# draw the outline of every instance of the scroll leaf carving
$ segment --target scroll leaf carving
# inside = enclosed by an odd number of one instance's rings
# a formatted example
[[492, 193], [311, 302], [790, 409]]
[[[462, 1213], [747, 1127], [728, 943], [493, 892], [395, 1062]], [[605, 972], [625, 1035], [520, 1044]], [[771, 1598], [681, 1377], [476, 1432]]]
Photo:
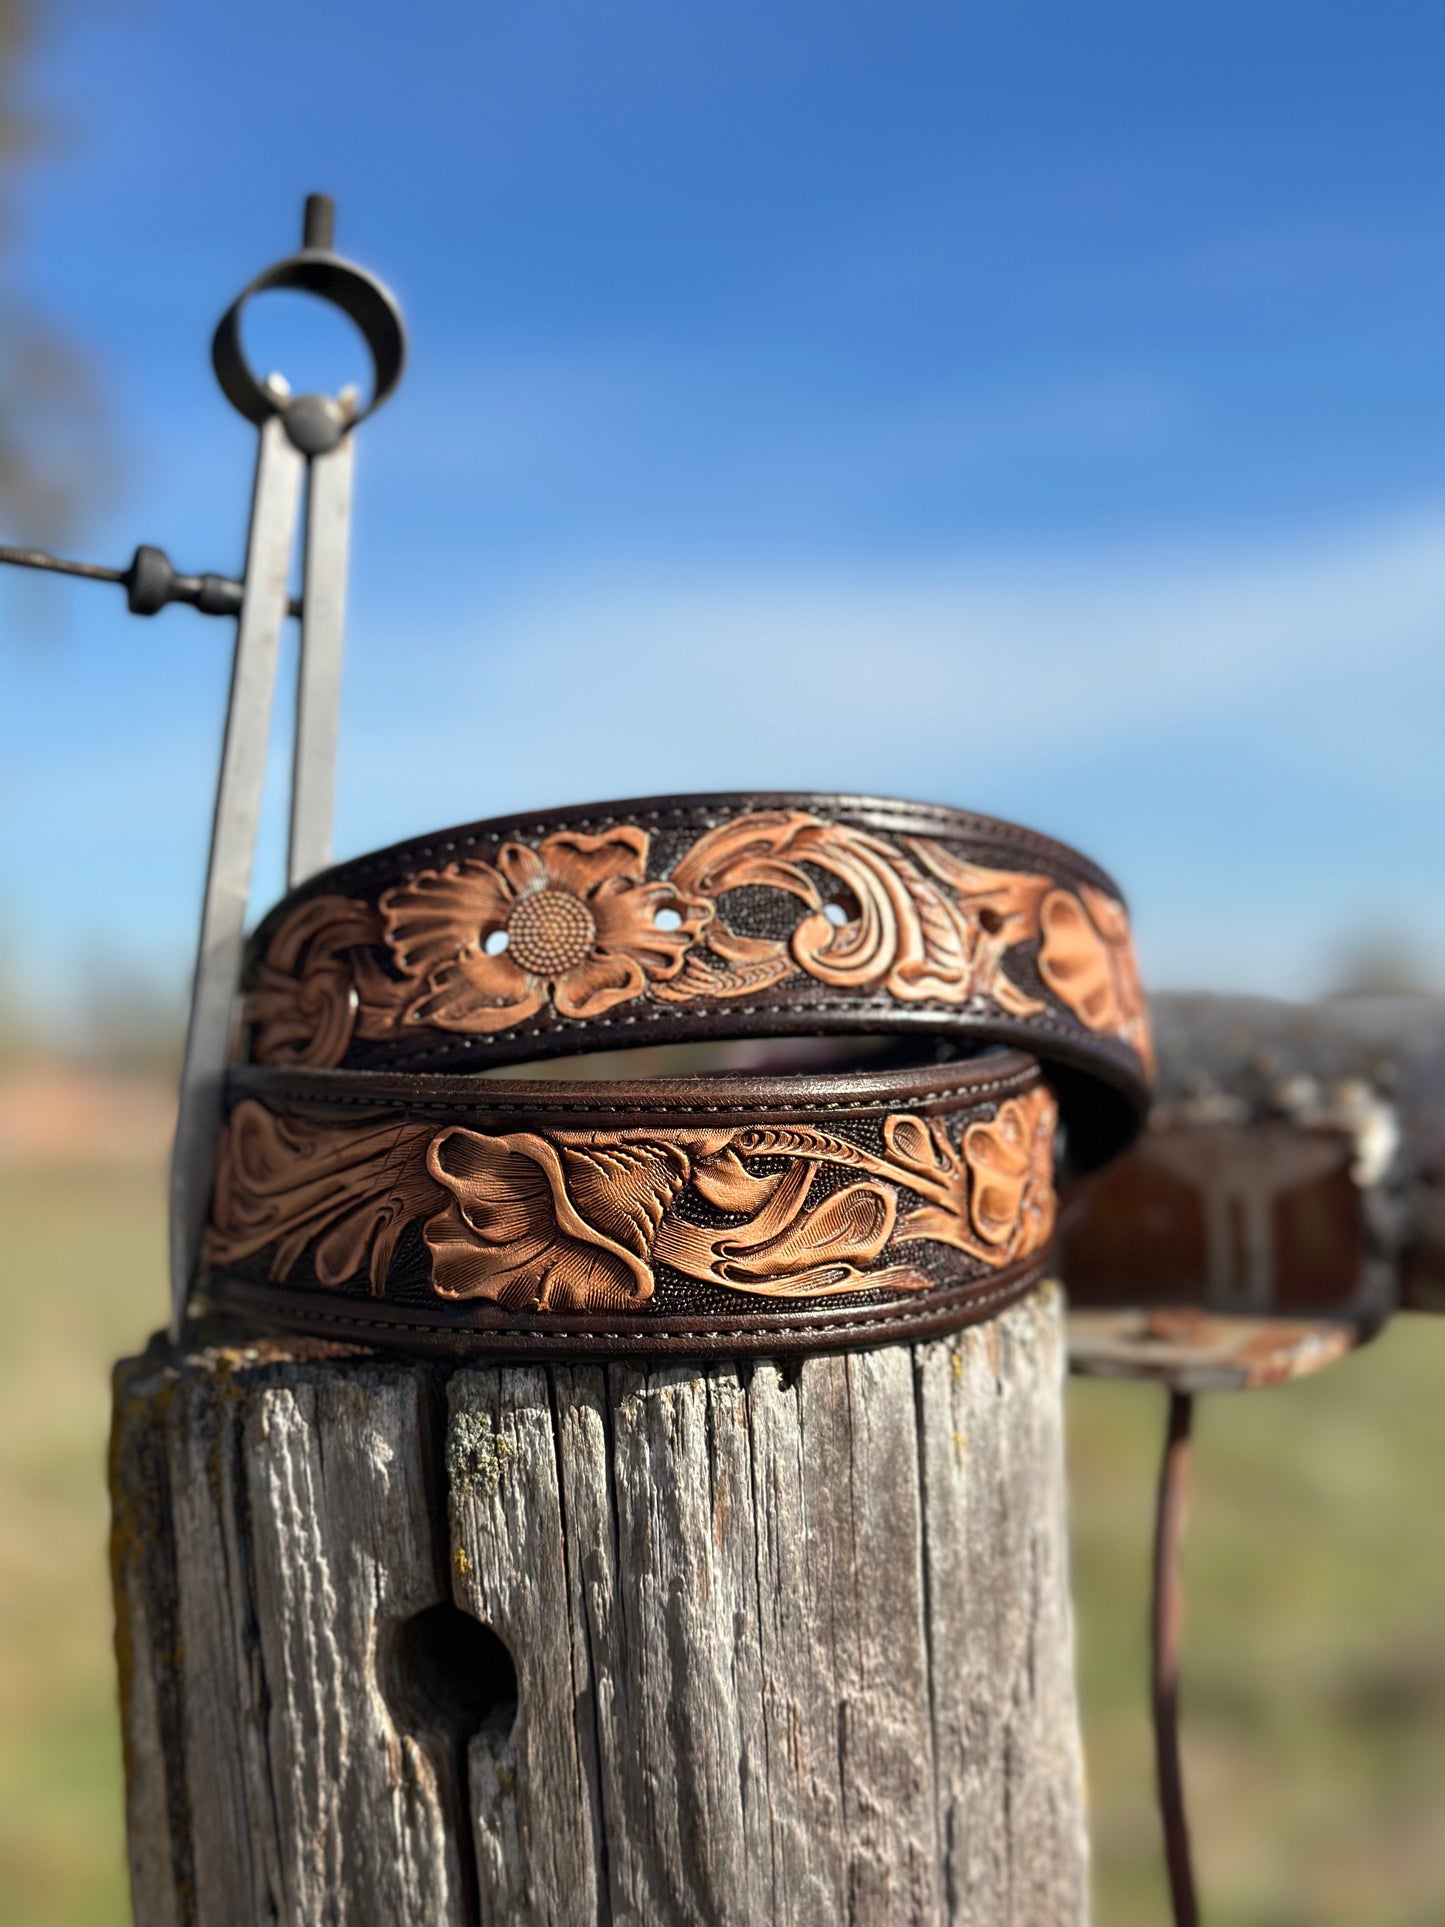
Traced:
[[805, 918], [792, 936], [792, 953], [804, 970], [821, 981], [844, 989], [861, 989], [881, 982], [893, 996], [908, 1001], [932, 999], [959, 1002], [969, 993], [970, 931], [957, 906], [924, 879], [906, 858], [881, 839], [821, 824], [813, 835], [814, 860], [837, 877], [859, 908], [856, 917], [837, 928], [820, 912]]
[[905, 845], [924, 868], [954, 894], [971, 929], [972, 994], [989, 997], [1012, 1016], [1026, 1018], [1044, 1010], [1044, 1002], [1021, 989], [1004, 972], [1003, 961], [1006, 951], [1038, 935], [1040, 903], [1053, 886], [1051, 879], [1034, 873], [1002, 871], [963, 860], [945, 846], [931, 840], [912, 838]]
[[[761, 1125], [667, 1132], [478, 1132], [465, 1127], [313, 1125], [275, 1117], [250, 1099], [237, 1107], [223, 1134], [208, 1252], [213, 1263], [242, 1263], [269, 1251], [272, 1278], [286, 1279], [309, 1247], [318, 1282], [338, 1285], [365, 1272], [380, 1291], [404, 1226], [421, 1217], [434, 1290], [442, 1299], [488, 1301], [512, 1312], [634, 1310], [653, 1298], [656, 1264], [667, 1264], [694, 1281], [753, 1296], [809, 1298], [865, 1289], [922, 1290], [931, 1282], [907, 1257], [887, 1263], [893, 1245], [941, 1241], [996, 1269], [1043, 1247], [1052, 1226], [1053, 1100], [1039, 1091], [1002, 1103], [992, 1121], [970, 1125], [956, 1148], [942, 1123], [901, 1113], [885, 1120], [885, 1157], [806, 1125]], [[741, 1221], [721, 1229], [688, 1213], [689, 1195]], [[815, 1176], [826, 1165], [850, 1175], [815, 1199]]]
[[279, 1117], [251, 1099], [237, 1105], [220, 1137], [207, 1249], [213, 1262], [241, 1263], [271, 1248], [270, 1276], [286, 1279], [309, 1245], [318, 1281], [337, 1286], [365, 1271], [379, 1292], [392, 1260], [396, 1242], [408, 1223], [436, 1206], [441, 1198], [425, 1167], [425, 1152], [432, 1127], [395, 1124], [342, 1128]]
[[[662, 1221], [654, 1255], [695, 1279], [774, 1297], [823, 1296], [870, 1287], [884, 1281], [870, 1271], [892, 1235], [897, 1213], [896, 1193], [885, 1185], [864, 1183], [833, 1191], [812, 1209], [804, 1206], [814, 1173], [807, 1164], [797, 1163], [778, 1183], [764, 1209], [739, 1230], [715, 1232], [674, 1215]], [[896, 1268], [887, 1282], [912, 1289], [927, 1287], [927, 1277], [907, 1268]]]
[[[725, 1000], [760, 995], [800, 973], [785, 948], [769, 940], [740, 937], [716, 924], [709, 936], [709, 945], [724, 961], [717, 963], [699, 954], [689, 956], [676, 980], [656, 986], [654, 994], [663, 1003], [683, 1004], [704, 1000]], [[728, 954], [745, 946], [761, 953], [736, 960]]]
[[[968, 990], [970, 932], [955, 905], [925, 879], [903, 853], [882, 838], [797, 811], [773, 811], [742, 817], [705, 834], [676, 865], [672, 875], [682, 888], [715, 898], [748, 885], [780, 889], [800, 900], [806, 911], [787, 942], [740, 938], [718, 924], [708, 934], [708, 947], [747, 973], [739, 988], [754, 989], [765, 974], [772, 983], [801, 971], [835, 988], [858, 989], [881, 984], [898, 998], [961, 1000]], [[712, 976], [701, 965], [657, 993], [668, 1001], [735, 994], [723, 972]], [[835, 900], [853, 912], [841, 926], [832, 921], [809, 866], [838, 880]]]
[[304, 901], [280, 927], [260, 964], [245, 1003], [245, 1016], [252, 1029], [251, 1052], [256, 1061], [291, 1066], [329, 1067], [342, 1063], [353, 1035], [383, 1036], [396, 1027], [397, 988], [376, 959], [385, 937], [377, 908], [360, 900], [328, 895]]

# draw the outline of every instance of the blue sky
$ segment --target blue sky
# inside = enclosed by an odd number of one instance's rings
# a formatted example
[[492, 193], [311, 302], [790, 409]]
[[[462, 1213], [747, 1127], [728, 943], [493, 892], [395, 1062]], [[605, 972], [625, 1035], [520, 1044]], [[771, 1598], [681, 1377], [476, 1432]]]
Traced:
[[[1445, 14], [1421, 4], [1112, 6], [805, 4], [254, 4], [235, 10], [156, 0], [81, 0], [54, 12], [32, 91], [58, 132], [19, 190], [13, 273], [90, 354], [114, 419], [118, 480], [77, 539], [85, 554], [121, 562], [144, 539], [192, 569], [238, 567], [252, 436], [218, 396], [206, 358], [214, 319], [247, 277], [293, 245], [305, 190], [338, 196], [339, 241], [398, 288], [414, 354], [400, 393], [362, 432], [337, 831], [338, 853], [493, 811], [676, 787], [819, 786], [913, 794], [1011, 815], [1077, 842], [1115, 871], [1133, 901], [1153, 982], [1312, 995], [1362, 938], [1406, 935], [1445, 977], [1441, 748], [1445, 659]], [[48, 583], [0, 599], [1, 940], [56, 1007], [110, 971], [180, 984], [193, 938], [230, 631], [179, 609], [142, 624], [104, 589]], [[359, 350], [281, 297], [257, 320], [256, 356], [310, 386], [359, 373]], [[258, 869], [258, 904], [280, 886], [279, 808]]]

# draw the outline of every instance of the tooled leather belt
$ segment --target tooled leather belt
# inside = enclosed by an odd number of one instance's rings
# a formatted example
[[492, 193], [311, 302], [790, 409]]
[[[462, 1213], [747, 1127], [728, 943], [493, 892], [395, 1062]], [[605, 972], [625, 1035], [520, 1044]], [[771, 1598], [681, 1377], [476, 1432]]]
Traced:
[[334, 1336], [516, 1354], [784, 1350], [921, 1336], [979, 1319], [1035, 1283], [1054, 1226], [1054, 1101], [1033, 1058], [1003, 1049], [944, 1067], [763, 1078], [724, 1076], [600, 1083], [249, 1070], [235, 1075], [221, 1142], [207, 1253], [207, 1297], [215, 1308]]
[[646, 799], [487, 821], [395, 846], [320, 874], [266, 917], [253, 940], [246, 983], [247, 1055], [258, 1064], [354, 1069], [479, 1070], [564, 1054], [641, 1044], [772, 1035], [907, 1032], [969, 1045], [1015, 1043], [1048, 1062], [1068, 1124], [1070, 1158], [1082, 1168], [1100, 1162], [1132, 1137], [1147, 1103], [1152, 1059], [1125, 909], [1112, 879], [1067, 847], [1015, 826], [945, 808], [874, 799], [786, 793]]
[[[871, 799], [770, 794], [647, 800], [496, 820], [408, 843], [327, 871], [285, 900], [256, 931], [246, 972], [241, 1053], [229, 1090], [200, 1296], [213, 1308], [275, 1325], [400, 1345], [525, 1354], [778, 1351], [923, 1336], [985, 1316], [1036, 1282], [1054, 1223], [1055, 1120], [1062, 1110], [1071, 1164], [1087, 1169], [1129, 1141], [1147, 1106], [1151, 1051], [1123, 905], [1110, 879], [1067, 848], [1010, 825], [945, 809]], [[546, 1057], [713, 1039], [894, 1034], [941, 1063], [818, 1075], [523, 1082], [471, 1075]]]

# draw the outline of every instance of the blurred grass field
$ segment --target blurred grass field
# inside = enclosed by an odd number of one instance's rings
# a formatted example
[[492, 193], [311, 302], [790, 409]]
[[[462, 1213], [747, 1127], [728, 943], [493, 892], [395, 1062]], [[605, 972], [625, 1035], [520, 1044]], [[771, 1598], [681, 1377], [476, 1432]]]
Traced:
[[[1348, 1364], [1286, 1389], [1203, 1402], [1187, 1563], [1186, 1758], [1210, 1927], [1431, 1927], [1445, 1918], [1445, 1320], [1402, 1320]], [[109, 1364], [163, 1319], [163, 1200], [160, 1156], [139, 1141], [132, 1161], [0, 1170], [4, 1263], [0, 1284], [0, 1927], [109, 1927], [130, 1919], [122, 1859], [121, 1782], [110, 1647], [104, 1472]], [[1080, 1646], [1100, 1927], [1156, 1927], [1164, 1918], [1143, 1678], [1149, 1518], [1163, 1400], [1150, 1390], [1093, 1383], [1071, 1388], [1070, 1441]]]

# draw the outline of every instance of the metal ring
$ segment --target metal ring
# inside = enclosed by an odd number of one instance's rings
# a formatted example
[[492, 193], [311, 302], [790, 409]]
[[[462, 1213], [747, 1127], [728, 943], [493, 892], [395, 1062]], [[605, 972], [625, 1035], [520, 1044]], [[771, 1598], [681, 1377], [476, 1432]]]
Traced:
[[246, 418], [259, 426], [279, 411], [282, 404], [253, 374], [241, 346], [240, 321], [245, 304], [260, 291], [289, 288], [315, 294], [347, 315], [361, 331], [373, 364], [373, 385], [369, 401], [351, 415], [351, 425], [375, 411], [397, 385], [403, 369], [406, 345], [401, 313], [395, 298], [380, 280], [328, 249], [305, 248], [258, 275], [239, 295], [218, 324], [212, 342], [212, 365], [226, 399]]

